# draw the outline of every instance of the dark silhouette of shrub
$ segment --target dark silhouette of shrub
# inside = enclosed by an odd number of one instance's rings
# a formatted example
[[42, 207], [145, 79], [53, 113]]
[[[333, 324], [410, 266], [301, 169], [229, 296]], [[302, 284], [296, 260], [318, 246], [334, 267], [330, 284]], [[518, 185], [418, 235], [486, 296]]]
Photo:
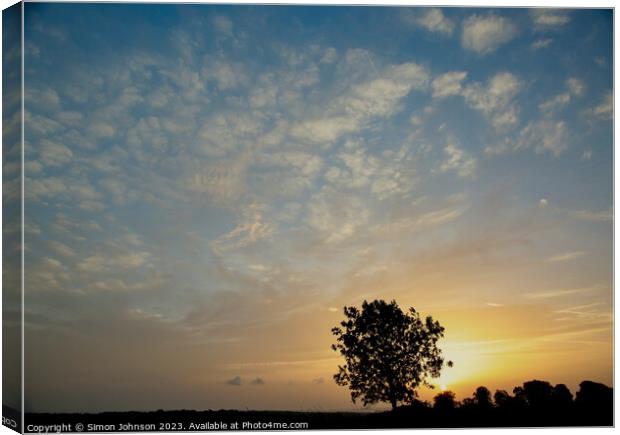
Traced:
[[356, 307], [344, 307], [345, 320], [340, 323], [340, 327], [333, 328], [332, 332], [337, 338], [336, 344], [332, 345], [332, 349], [339, 352], [345, 359], [345, 364], [339, 367], [339, 372], [333, 376], [338, 385], [349, 387], [353, 402], [360, 398], [364, 405], [380, 402], [389, 402], [394, 410], [400, 402], [411, 403], [417, 396], [417, 390], [422, 384], [432, 388], [427, 378], [439, 377], [444, 362], [441, 351], [437, 346], [438, 340], [443, 337], [444, 328], [429, 316], [423, 320], [413, 307], [407, 312], [403, 312], [394, 301], [388, 303], [382, 300], [377, 300], [370, 302], [364, 301], [360, 310]]

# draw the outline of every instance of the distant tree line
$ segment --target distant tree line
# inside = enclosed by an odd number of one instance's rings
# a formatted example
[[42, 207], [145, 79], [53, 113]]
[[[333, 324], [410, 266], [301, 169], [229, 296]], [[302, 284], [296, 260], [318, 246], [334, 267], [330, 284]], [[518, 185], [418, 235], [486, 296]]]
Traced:
[[549, 382], [533, 380], [513, 389], [512, 394], [500, 389], [493, 394], [485, 387], [478, 387], [470, 397], [458, 402], [451, 391], [441, 392], [430, 402], [413, 399], [409, 404], [397, 406], [394, 410], [379, 412], [260, 411], [220, 410], [196, 411], [191, 410], [144, 412], [107, 412], [96, 414], [39, 414], [25, 413], [26, 423], [37, 425], [66, 424], [95, 424], [149, 423], [178, 425], [180, 421], [188, 426], [190, 422], [209, 421], [231, 424], [242, 421], [273, 423], [278, 422], [307, 422], [309, 429], [447, 428], [476, 427], [537, 427], [560, 426], [613, 426], [613, 389], [602, 384], [589, 381], [583, 381], [574, 397], [564, 384], [552, 386]]
[[478, 387], [469, 398], [457, 401], [453, 392], [444, 391], [436, 395], [431, 403], [426, 401], [416, 400], [407, 405], [398, 408], [395, 412], [397, 420], [409, 420], [411, 425], [427, 427], [516, 426], [613, 426], [613, 389], [603, 384], [590, 381], [582, 381], [575, 397], [564, 384], [553, 385], [547, 381], [533, 380], [514, 388], [512, 394], [504, 390], [498, 390], [492, 394], [490, 390], [483, 386]]

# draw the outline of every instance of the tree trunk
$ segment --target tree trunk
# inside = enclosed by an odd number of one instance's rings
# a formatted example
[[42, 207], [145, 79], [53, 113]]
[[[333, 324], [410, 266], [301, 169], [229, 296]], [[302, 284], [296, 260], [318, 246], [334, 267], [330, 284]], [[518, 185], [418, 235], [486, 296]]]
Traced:
[[395, 410], [397, 407], [397, 400], [394, 398], [390, 400], [391, 406], [392, 406], [392, 410]]

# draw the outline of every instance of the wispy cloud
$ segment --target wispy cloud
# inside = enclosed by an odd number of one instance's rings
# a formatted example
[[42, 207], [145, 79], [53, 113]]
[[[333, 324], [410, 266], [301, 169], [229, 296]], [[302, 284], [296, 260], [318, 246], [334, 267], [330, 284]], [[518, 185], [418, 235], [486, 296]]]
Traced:
[[551, 256], [544, 261], [551, 263], [563, 262], [570, 261], [584, 256], [588, 253], [581, 251], [573, 251], [571, 252], [567, 252]]
[[532, 49], [537, 50], [538, 50], [550, 47], [553, 43], [553, 39], [551, 38], [546, 38], [544, 39], [538, 39], [534, 41], [531, 45]]
[[612, 221], [613, 219], [613, 212], [611, 209], [606, 211], [594, 211], [583, 209], [585, 210], [578, 210], [571, 213], [577, 219], [587, 221], [601, 221], [599, 222]]
[[525, 293], [524, 296], [529, 299], [548, 299], [567, 296], [578, 294], [584, 294], [595, 292], [601, 290], [605, 288], [604, 286], [596, 285], [594, 286], [565, 289], [552, 290], [548, 291], [544, 291]]
[[566, 25], [570, 21], [570, 17], [568, 11], [554, 8], [535, 8], [537, 9], [532, 9], [530, 13], [535, 27], [540, 30], [545, 30], [552, 29]]
[[602, 98], [599, 104], [587, 110], [587, 113], [596, 118], [603, 120], [611, 120], [613, 117], [613, 96], [611, 92], [609, 92]]

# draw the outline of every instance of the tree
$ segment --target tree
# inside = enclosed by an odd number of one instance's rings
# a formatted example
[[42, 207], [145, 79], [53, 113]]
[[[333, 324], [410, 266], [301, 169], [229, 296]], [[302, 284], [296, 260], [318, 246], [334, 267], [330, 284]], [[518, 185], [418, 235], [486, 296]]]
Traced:
[[613, 389], [603, 384], [585, 380], [579, 384], [580, 389], [577, 392], [575, 401], [579, 406], [590, 407], [594, 408], [613, 403]]
[[[341, 386], [349, 386], [354, 404], [358, 398], [366, 405], [378, 402], [389, 402], [394, 410], [400, 402], [411, 403], [417, 396], [417, 388], [423, 385], [433, 388], [428, 382], [428, 378], [437, 378], [445, 362], [441, 352], [437, 345], [438, 340], [443, 337], [444, 328], [429, 316], [423, 321], [414, 308], [410, 308], [408, 312], [403, 312], [394, 301], [388, 303], [382, 300], [376, 300], [371, 302], [364, 301], [360, 310], [356, 307], [344, 307], [345, 320], [331, 331], [338, 338], [331, 348], [339, 353], [345, 358], [345, 364], [340, 366], [338, 373], [334, 375], [335, 382]], [[453, 362], [448, 361], [447, 365], [451, 367]]]
[[512, 400], [514, 400], [507, 391], [503, 390], [496, 390], [495, 394], [494, 395], [494, 400], [496, 405], [501, 408], [506, 408], [511, 405], [510, 404]]
[[479, 386], [476, 390], [473, 395], [475, 400], [475, 402], [478, 407], [487, 409], [493, 406], [490, 390], [484, 386]]
[[434, 396], [434, 409], [440, 412], [444, 413], [453, 411], [456, 408], [457, 404], [454, 392], [450, 391], [444, 391]]
[[576, 394], [575, 403], [577, 409], [581, 417], [580, 423], [585, 424], [608, 425], [613, 425], [614, 415], [614, 400], [613, 389], [603, 384], [591, 381], [584, 381], [579, 384], [579, 389]]
[[553, 387], [552, 394], [554, 405], [559, 408], [567, 408], [571, 406], [573, 402], [573, 395], [565, 384], [558, 384]]
[[529, 407], [537, 409], [543, 409], [549, 406], [552, 401], [553, 393], [553, 386], [547, 381], [533, 380], [524, 383], [522, 387], [515, 387], [513, 391], [515, 397], [525, 402]]

